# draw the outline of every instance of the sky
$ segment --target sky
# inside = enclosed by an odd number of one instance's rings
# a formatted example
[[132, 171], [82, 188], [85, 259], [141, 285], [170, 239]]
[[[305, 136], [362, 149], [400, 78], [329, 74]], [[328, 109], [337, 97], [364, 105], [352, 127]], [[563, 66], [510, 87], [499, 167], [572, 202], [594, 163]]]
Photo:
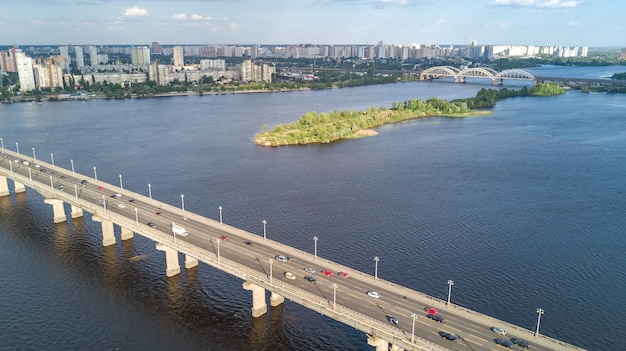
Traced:
[[0, 45], [148, 45], [156, 41], [163, 45], [222, 44], [376, 44], [380, 41], [390, 44], [464, 45], [474, 40], [480, 45], [518, 45], [587, 47], [626, 47], [626, 1], [622, 0], [136, 0], [0, 0]]

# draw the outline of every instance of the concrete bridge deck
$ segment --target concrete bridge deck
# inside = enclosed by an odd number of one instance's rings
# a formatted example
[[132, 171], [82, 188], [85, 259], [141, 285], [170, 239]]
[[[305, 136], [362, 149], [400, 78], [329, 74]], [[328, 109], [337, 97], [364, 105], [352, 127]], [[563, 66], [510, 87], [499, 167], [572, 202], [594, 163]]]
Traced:
[[[102, 223], [103, 246], [116, 245], [113, 224], [121, 226], [121, 240], [131, 238], [136, 233], [154, 241], [157, 249], [165, 252], [167, 277], [180, 273], [179, 252], [186, 256], [184, 268], [192, 268], [202, 262], [242, 279], [244, 289], [252, 291], [252, 316], [257, 317], [267, 312], [266, 291], [270, 291], [270, 306], [277, 306], [287, 299], [355, 328], [365, 333], [369, 344], [380, 350], [500, 350], [494, 339], [515, 337], [528, 340], [535, 350], [583, 350], [575, 346], [541, 335], [534, 332], [438, 299], [323, 258], [210, 219], [102, 181], [0, 147], [0, 196], [9, 196], [11, 190], [22, 193], [27, 186], [42, 195], [45, 202], [52, 205], [54, 222], [66, 221], [65, 207], [69, 204], [71, 217], [80, 217], [85, 212], [89, 212], [94, 220]], [[427, 318], [424, 309], [427, 305], [438, 308], [445, 321], [441, 325]], [[183, 237], [172, 234], [171, 223], [184, 226], [189, 234]], [[454, 343], [439, 337], [440, 330], [459, 336], [459, 342]], [[490, 327], [499, 327], [508, 330], [505, 337], [493, 333]], [[292, 256], [292, 260], [283, 263], [273, 258], [277, 255]], [[330, 269], [336, 274], [331, 277], [320, 274], [323, 269]], [[305, 275], [313, 275], [317, 281], [311, 284], [303, 279]], [[377, 299], [368, 296], [367, 291], [377, 291], [381, 297]], [[296, 275], [296, 280], [287, 279], [283, 274], [288, 271]], [[391, 315], [400, 321], [397, 327], [388, 321]], [[316, 269], [315, 275], [304, 272], [304, 266]], [[339, 271], [349, 272], [349, 278], [337, 277]], [[14, 182], [13, 189], [9, 188], [8, 178]], [[156, 227], [149, 226], [148, 222], [154, 223]], [[110, 197], [119, 193], [121, 197]]]

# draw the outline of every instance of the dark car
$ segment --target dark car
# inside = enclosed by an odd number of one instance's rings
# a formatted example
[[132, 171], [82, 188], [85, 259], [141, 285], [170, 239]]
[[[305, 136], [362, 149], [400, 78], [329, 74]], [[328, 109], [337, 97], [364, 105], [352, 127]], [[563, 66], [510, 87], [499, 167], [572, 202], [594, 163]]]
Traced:
[[81, 184], [82, 187], [85, 187], [87, 183], [87, 181], [86, 180], [82, 180], [80, 184]]
[[443, 323], [444, 319], [443, 317], [439, 315], [429, 314], [427, 316], [428, 318], [440, 323]]
[[441, 337], [451, 341], [455, 342], [459, 339], [454, 335], [446, 332], [441, 331], [437, 333], [441, 336]]
[[511, 341], [503, 339], [499, 339], [499, 338], [494, 340], [495, 342], [497, 342], [495, 343], [508, 348], [512, 348], [513, 347], [513, 343]]
[[394, 325], [398, 326], [398, 322], [399, 323], [397, 319], [397, 318], [390, 316], [388, 318], [389, 322], [393, 323]]
[[304, 279], [309, 282], [314, 283], [316, 282], [316, 279], [310, 276], [304, 276]]
[[530, 346], [528, 341], [522, 339], [512, 338], [510, 340], [513, 344], [518, 345], [524, 348], [529, 348], [529, 346]]
[[156, 226], [156, 224], [152, 222], [149, 222], [146, 224], [152, 228], [155, 228]]
[[247, 245], [251, 245], [254, 243], [250, 241], [248, 241], [243, 242]]

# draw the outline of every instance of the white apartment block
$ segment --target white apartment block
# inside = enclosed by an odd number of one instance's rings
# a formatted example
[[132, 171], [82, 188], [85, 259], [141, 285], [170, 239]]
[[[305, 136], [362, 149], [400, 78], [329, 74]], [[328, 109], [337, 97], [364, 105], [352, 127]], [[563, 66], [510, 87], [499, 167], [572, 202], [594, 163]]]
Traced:
[[83, 48], [79, 46], [75, 46], [74, 49], [75, 49], [76, 63], [76, 68], [80, 70], [80, 69], [84, 68], [84, 55]]
[[150, 63], [150, 52], [149, 47], [145, 46], [136, 46], [138, 47], [133, 47], [131, 53], [131, 61], [133, 65], [144, 66], [149, 65]]
[[36, 89], [35, 81], [34, 76], [33, 70], [32, 59], [28, 57], [22, 52], [16, 52], [17, 69], [20, 86], [20, 91], [24, 92], [29, 91]]
[[182, 67], [184, 66], [184, 62], [183, 47], [181, 46], [174, 46], [173, 49], [173, 63], [174, 67]]
[[226, 65], [225, 60], [221, 59], [210, 60], [208, 59], [203, 59], [205, 60], [200, 60], [200, 70], [204, 71], [215, 70], [222, 70], [222, 71], [226, 70]]
[[90, 64], [92, 67], [100, 64], [100, 62], [98, 58], [98, 54], [97, 49], [95, 46], [90, 46], [88, 47], [88, 51], [90, 62]]

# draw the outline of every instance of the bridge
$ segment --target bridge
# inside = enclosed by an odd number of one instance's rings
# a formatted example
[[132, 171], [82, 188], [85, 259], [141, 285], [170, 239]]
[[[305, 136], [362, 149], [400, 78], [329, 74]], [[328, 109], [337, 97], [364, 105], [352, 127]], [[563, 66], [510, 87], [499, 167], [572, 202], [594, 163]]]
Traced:
[[453, 78], [455, 83], [465, 83], [467, 78], [480, 78], [490, 80], [492, 85], [502, 85], [504, 80], [509, 80], [532, 81], [534, 85], [546, 82], [556, 82], [563, 86], [574, 87], [622, 87], [626, 86], [626, 80], [598, 79], [551, 77], [535, 76], [529, 72], [521, 69], [511, 69], [498, 72], [492, 69], [484, 67], [467, 68], [462, 70], [452, 66], [436, 66], [426, 69], [420, 73], [420, 80], [427, 80]]
[[[529, 341], [533, 349], [548, 350], [578, 351], [582, 349], [555, 339], [541, 335], [539, 329], [541, 314], [538, 310], [537, 329], [533, 331], [522, 328], [451, 303], [450, 296], [444, 301], [380, 278], [375, 270], [374, 276], [317, 256], [317, 249], [313, 254], [267, 239], [264, 221], [263, 237], [222, 223], [221, 211], [219, 222], [165, 203], [122, 187], [110, 184], [98, 179], [95, 170], [93, 177], [74, 172], [73, 162], [70, 170], [38, 159], [20, 153], [16, 142], [16, 153], [0, 146], [0, 197], [25, 192], [27, 187], [40, 194], [44, 202], [52, 206], [52, 219], [56, 224], [67, 221], [66, 207], [72, 218], [82, 217], [87, 211], [93, 220], [101, 223], [102, 246], [116, 245], [115, 225], [120, 227], [120, 240], [127, 240], [139, 234], [154, 242], [157, 250], [163, 251], [166, 264], [166, 276], [171, 277], [181, 273], [180, 256], [184, 256], [184, 269], [194, 269], [200, 262], [242, 279], [242, 288], [251, 291], [252, 317], [259, 317], [267, 313], [267, 291], [270, 306], [278, 306], [287, 299], [363, 332], [369, 344], [378, 351], [397, 350], [492, 350], [501, 348], [493, 341], [497, 338], [517, 338]], [[427, 318], [426, 307], [435, 307], [446, 320], [441, 324]], [[452, 333], [459, 338], [458, 342], [450, 342], [439, 335], [444, 332]], [[492, 330], [493, 326], [507, 330], [506, 336], [495, 334]], [[184, 227], [188, 233], [176, 235], [175, 226]], [[321, 269], [335, 272], [332, 276], [321, 274]], [[318, 272], [306, 273], [304, 267], [311, 267]], [[366, 293], [376, 291], [380, 297], [371, 297]], [[308, 282], [304, 276], [313, 276], [316, 281]], [[338, 276], [337, 272], [347, 272], [349, 277]], [[289, 259], [283, 260], [276, 255], [283, 255]], [[296, 279], [288, 279], [289, 271]], [[397, 320], [397, 325], [392, 322], [391, 316]]]

